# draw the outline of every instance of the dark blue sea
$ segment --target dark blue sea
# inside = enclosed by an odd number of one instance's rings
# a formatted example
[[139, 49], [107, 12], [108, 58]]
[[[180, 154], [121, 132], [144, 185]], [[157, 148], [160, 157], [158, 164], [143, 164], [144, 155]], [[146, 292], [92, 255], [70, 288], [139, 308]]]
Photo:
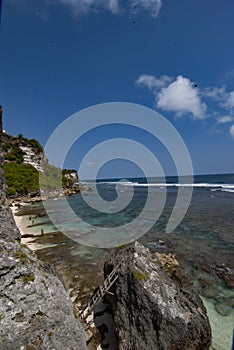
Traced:
[[[79, 219], [74, 222], [70, 213], [64, 207], [61, 199], [47, 201], [47, 208], [54, 222], [58, 223], [59, 230], [48, 220], [44, 218], [37, 218], [35, 232], [43, 225], [45, 233], [61, 231], [61, 224], [69, 233], [69, 238], [76, 237], [92, 237], [94, 248], [88, 249], [77, 243], [74, 255], [85, 257], [84, 250], [87, 254], [87, 259], [98, 259], [99, 254], [103, 254], [103, 249], [99, 249], [100, 236], [98, 236], [98, 229], [103, 228], [117, 230], [120, 226], [125, 226], [124, 237], [133, 237], [139, 227], [149, 223], [150, 230], [138, 239], [152, 251], [169, 252], [174, 254], [186, 273], [192, 280], [197, 291], [202, 297], [207, 308], [212, 327], [213, 337], [212, 349], [221, 350], [227, 350], [231, 348], [234, 315], [233, 311], [234, 301], [234, 198], [234, 174], [225, 174], [221, 175], [195, 175], [192, 182], [185, 178], [181, 180], [176, 177], [167, 177], [166, 179], [152, 178], [148, 180], [144, 178], [100, 180], [96, 182], [84, 182], [82, 194], [73, 195], [67, 201]], [[166, 229], [168, 221], [175, 206], [178, 193], [182, 189], [181, 197], [186, 205], [187, 195], [192, 192], [191, 201], [184, 217], [177, 227], [171, 232]], [[145, 215], [134, 225], [128, 225], [145, 210], [147, 199], [150, 194], [154, 200], [155, 206], [148, 207]], [[127, 205], [115, 213], [112, 204], [119, 197], [123, 203], [126, 199]], [[163, 209], [155, 223], [154, 221], [155, 209], [159, 202], [163, 204]], [[100, 196], [105, 203], [101, 212], [97, 209]], [[95, 228], [90, 233], [89, 224]]]

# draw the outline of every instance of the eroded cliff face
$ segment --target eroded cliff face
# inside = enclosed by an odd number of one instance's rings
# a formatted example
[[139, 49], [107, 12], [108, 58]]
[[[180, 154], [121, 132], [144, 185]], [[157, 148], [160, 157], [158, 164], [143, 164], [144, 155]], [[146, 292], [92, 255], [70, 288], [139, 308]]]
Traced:
[[142, 246], [139, 242], [136, 243], [120, 250], [111, 257], [109, 261], [105, 264], [104, 271], [106, 276], [120, 263], [118, 270], [118, 278], [111, 291], [115, 296], [108, 295], [107, 298], [112, 306], [120, 350], [147, 350], [168, 349], [172, 350], [176, 349], [185, 350], [209, 349], [211, 341], [211, 332], [209, 322], [202, 302], [198, 295], [189, 287], [184, 285], [178, 277], [178, 263], [170, 256], [167, 265], [165, 256], [160, 258], [159, 256], [151, 254], [149, 250]]
[[13, 218], [10, 210], [6, 204], [4, 177], [1, 167], [3, 159], [1, 156], [0, 161], [0, 350], [13, 350], [17, 349], [24, 350], [40, 349], [71, 350], [82, 350], [86, 349], [85, 335], [82, 327], [75, 317], [72, 304], [60, 278], [52, 267], [39, 261], [36, 256], [27, 247], [20, 244], [20, 235]]

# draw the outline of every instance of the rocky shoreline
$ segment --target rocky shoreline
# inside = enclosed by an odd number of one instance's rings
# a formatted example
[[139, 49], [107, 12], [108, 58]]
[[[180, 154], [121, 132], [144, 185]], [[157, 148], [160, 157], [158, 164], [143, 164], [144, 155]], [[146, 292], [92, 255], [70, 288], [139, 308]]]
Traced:
[[[63, 257], [63, 245], [58, 245], [57, 247], [49, 249], [49, 248], [40, 250], [36, 252], [39, 258], [43, 260], [51, 263], [62, 273], [64, 281], [76, 311], [76, 313], [82, 323], [84, 330], [85, 328], [87, 345], [89, 349], [102, 349], [99, 345], [101, 341], [104, 342], [104, 348], [111, 342], [108, 339], [107, 334], [115, 334], [116, 324], [112, 327], [112, 332], [109, 326], [111, 322], [113, 309], [110, 314], [110, 305], [108, 302], [102, 311], [100, 310], [100, 306], [96, 308], [83, 319], [82, 314], [93, 292], [97, 286], [103, 283], [103, 267], [104, 263], [109, 258], [105, 254], [100, 260], [98, 265], [87, 264], [87, 260], [84, 259], [83, 264], [81, 263], [82, 259], [79, 259], [79, 264], [77, 265], [76, 278], [75, 278], [70, 275], [69, 267], [67, 269], [64, 263], [67, 258]], [[162, 254], [156, 253], [153, 259], [158, 259], [158, 264], [163, 268], [170, 278], [174, 276], [178, 267], [178, 263], [172, 254]], [[64, 242], [65, 237], [61, 234], [61, 236], [57, 233], [53, 236], [50, 232], [50, 235], [38, 236], [36, 240], [42, 243], [56, 240], [57, 242], [61, 238], [61, 242]], [[123, 248], [114, 250], [112, 253], [113, 255], [115, 250], [116, 259], [118, 260], [118, 255], [122, 256], [124, 254], [127, 261], [132, 259], [129, 255], [135, 248], [131, 247], [127, 248]], [[53, 256], [60, 256], [61, 262], [61, 269], [57, 261], [53, 261], [51, 257], [51, 252], [55, 249]], [[66, 243], [67, 249], [75, 249], [74, 243], [69, 240]], [[106, 321], [99, 321], [104, 317], [105, 320], [107, 316], [109, 317], [108, 326], [104, 324]], [[127, 274], [127, 263], [123, 264], [122, 268], [126, 269], [125, 274]], [[204, 344], [195, 348], [193, 349], [205, 349]], [[126, 347], [126, 349], [137, 349], [134, 343], [134, 347]], [[105, 348], [114, 350], [115, 349], [113, 345]], [[147, 249], [148, 260], [150, 258], [151, 254]], [[154, 344], [154, 347], [149, 347], [145, 349], [157, 349]], [[163, 283], [165, 283], [165, 276], [161, 276]], [[132, 282], [132, 288], [135, 289], [134, 280]], [[142, 255], [145, 248], [141, 245]], [[209, 331], [207, 333], [207, 338], [211, 337]], [[109, 263], [105, 263], [105, 274], [106, 272], [106, 267]], [[186, 279], [185, 277], [182, 283], [185, 284]], [[118, 288], [118, 280], [115, 287]], [[209, 326], [203, 329], [209, 330]], [[191, 293], [197, 294], [193, 290]], [[156, 331], [152, 329], [152, 334]], [[137, 330], [135, 336], [137, 336], [138, 332]], [[139, 298], [141, 298], [141, 294], [139, 294]], [[97, 331], [98, 328], [101, 334]], [[117, 339], [116, 334], [114, 339]], [[15, 219], [20, 218], [16, 216]], [[114, 292], [116, 295], [116, 288]], [[83, 279], [83, 285], [81, 282]], [[150, 312], [148, 316], [150, 317]], [[120, 348], [125, 349], [124, 347]]]
[[206, 310], [201, 300], [194, 290], [186, 283], [178, 262], [171, 254], [153, 254], [146, 248], [138, 242], [125, 247], [116, 253], [115, 251], [105, 264], [105, 276], [108, 276], [112, 270], [118, 266], [118, 278], [113, 286], [110, 290], [111, 294], [106, 294], [106, 299], [111, 305], [118, 337], [120, 350], [135, 349], [135, 350], [162, 349], [178, 349], [182, 350], [193, 349], [209, 349], [211, 342], [211, 332]]
[[[211, 336], [209, 322], [201, 300], [188, 286], [184, 287], [184, 281], [175, 282], [178, 264], [172, 255], [153, 254], [139, 243], [113, 250], [109, 259], [107, 259], [107, 252], [100, 251], [99, 262], [94, 265], [92, 259], [87, 264], [87, 259], [77, 261], [76, 256], [77, 244], [57, 232], [38, 236], [36, 240], [42, 244], [47, 242], [47, 249], [37, 250], [37, 256], [20, 241], [20, 233], [16, 226], [10, 210], [6, 202], [4, 178], [1, 171], [1, 225], [0, 246], [1, 250], [0, 269], [1, 286], [0, 295], [0, 317], [1, 326], [0, 349], [8, 349], [19, 348], [23, 350], [34, 349], [76, 349], [80, 350], [88, 348], [93, 350], [102, 349], [138, 350], [143, 349], [149, 350], [164, 349], [208, 349], [211, 341]], [[118, 266], [118, 278], [106, 295], [106, 305], [102, 311], [98, 303], [92, 311], [88, 310], [84, 316], [84, 310], [97, 285], [102, 285], [104, 279], [103, 270], [106, 278], [117, 263]], [[62, 249], [64, 242], [71, 253], [72, 265], [77, 264], [76, 275], [72, 270], [72, 279], [69, 263], [67, 268]], [[42, 199], [36, 196], [32, 197], [21, 198], [13, 202], [15, 208], [19, 208], [23, 204], [36, 203]], [[51, 251], [48, 247], [48, 240], [62, 241], [53, 248], [55, 255], [51, 258]], [[109, 316], [107, 324], [100, 321], [100, 316], [104, 316], [107, 309]], [[56, 267], [57, 271], [45, 262], [40, 261], [50, 261]], [[80, 317], [80, 323], [74, 316]], [[110, 341], [115, 339], [115, 345]], [[60, 271], [63, 275], [63, 281], [61, 278]], [[55, 264], [52, 259], [57, 259]], [[142, 309], [145, 314], [143, 318]]]
[[[0, 293], [0, 349], [5, 350], [20, 349], [24, 350], [35, 349], [86, 349], [85, 335], [82, 327], [75, 317], [73, 310], [73, 306], [60, 277], [56, 271], [50, 266], [42, 262], [25, 246], [20, 243], [20, 234], [18, 229], [15, 224], [11, 211], [6, 203], [4, 175], [0, 167], [0, 237], [0, 278], [1, 282]], [[0, 166], [3, 162], [2, 156], [0, 159]]]
[[40, 193], [40, 191], [32, 192], [27, 195], [22, 196], [24, 195], [10, 196], [7, 200], [7, 204], [10, 206], [14, 205], [19, 207], [23, 204], [31, 204], [36, 203], [50, 199], [57, 198], [65, 196], [70, 196], [76, 194], [80, 192], [80, 188], [68, 188], [61, 191], [53, 191]]

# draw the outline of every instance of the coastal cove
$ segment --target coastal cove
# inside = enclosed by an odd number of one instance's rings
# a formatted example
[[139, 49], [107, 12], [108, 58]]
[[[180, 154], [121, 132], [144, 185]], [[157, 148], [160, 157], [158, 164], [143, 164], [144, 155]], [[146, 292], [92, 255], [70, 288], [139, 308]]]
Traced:
[[[234, 285], [233, 264], [233, 242], [234, 174], [227, 175], [214, 175], [197, 177], [194, 185], [193, 198], [186, 216], [174, 232], [170, 233], [165, 233], [165, 225], [175, 202], [177, 191], [176, 179], [171, 179], [167, 183], [167, 201], [161, 217], [152, 229], [139, 240], [153, 252], [171, 253], [175, 255], [181, 266], [192, 282], [207, 308], [212, 330], [213, 340], [211, 349], [220, 350], [231, 349], [234, 313], [233, 312], [233, 289]], [[17, 214], [14, 209], [15, 220], [23, 235], [32, 234], [36, 237], [22, 238], [22, 243], [26, 243], [38, 256], [42, 260], [53, 264], [62, 275], [66, 286], [70, 290], [73, 300], [79, 299], [78, 308], [82, 304], [86, 305], [94, 289], [103, 282], [103, 265], [111, 249], [93, 248], [78, 244], [59, 232], [46, 214], [41, 203], [22, 206]], [[126, 213], [121, 213], [121, 217], [116, 217], [107, 216], [104, 223], [103, 217], [94, 214], [92, 210], [87, 210], [80, 194], [73, 195], [68, 200], [74, 211], [83, 218], [91, 217], [95, 225], [107, 225], [121, 219], [128, 221], [137, 213], [144, 204], [146, 194], [148, 190], [153, 191], [156, 197], [164, 190], [162, 185], [147, 186], [142, 180], [133, 179], [134, 196], [130, 207]], [[116, 181], [100, 181], [97, 185], [98, 191], [105, 198], [110, 201], [116, 196]], [[58, 215], [60, 221], [64, 221], [65, 226], [75, 233], [85, 230], [82, 226], [74, 228], [69, 222], [60, 207], [59, 200], [51, 199], [54, 216]], [[123, 195], [130, 190], [131, 184], [118, 182]], [[87, 191], [85, 195], [96, 201], [97, 195], [96, 191]], [[43, 237], [40, 233], [43, 228]]]
[[234, 1], [209, 0], [205, 1], [133, 0], [0, 0], [1, 47], [0, 118], [0, 350], [234, 350], [234, 49], [233, 40], [234, 26]]

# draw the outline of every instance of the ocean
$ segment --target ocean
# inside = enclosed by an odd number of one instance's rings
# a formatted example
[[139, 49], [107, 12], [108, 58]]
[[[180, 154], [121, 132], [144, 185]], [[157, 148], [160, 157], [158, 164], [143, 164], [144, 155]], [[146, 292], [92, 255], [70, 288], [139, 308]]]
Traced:
[[[202, 175], [194, 176], [193, 182], [186, 183], [186, 178], [178, 185], [178, 177], [167, 177], [165, 181], [156, 177], [148, 180], [143, 178], [100, 180], [96, 182], [85, 182], [82, 194], [73, 195], [67, 199], [76, 219], [65, 206], [62, 198], [47, 200], [46, 208], [49, 215], [36, 215], [42, 209], [40, 203], [30, 207], [30, 212], [35, 215], [32, 223], [25, 215], [25, 225], [33, 232], [39, 235], [33, 242], [27, 239], [28, 244], [34, 245], [40, 258], [54, 263], [69, 282], [72, 274], [78, 273], [84, 278], [88, 265], [101, 278], [99, 269], [110, 249], [112, 239], [119, 235], [116, 241], [120, 245], [136, 238], [153, 251], [170, 252], [174, 254], [186, 273], [191, 279], [196, 290], [202, 298], [207, 309], [212, 328], [212, 350], [229, 350], [232, 346], [232, 339], [234, 315], [233, 309], [234, 303], [234, 195], [234, 174], [224, 174], [222, 175]], [[174, 217], [179, 223], [175, 230], [168, 232], [167, 225], [176, 202], [180, 188], [182, 189], [181, 198], [187, 206], [187, 199], [192, 190], [191, 202], [186, 213], [181, 222]], [[119, 197], [119, 210], [115, 210], [113, 204]], [[151, 208], [147, 203], [148, 195], [153, 198]], [[29, 214], [29, 208], [24, 207], [20, 214]], [[102, 211], [97, 210], [101, 196], [102, 202]], [[106, 234], [113, 231], [110, 241]], [[40, 237], [41, 227], [46, 235]], [[99, 281], [94, 278], [92, 288]], [[88, 242], [92, 242], [93, 247], [86, 246]], [[62, 235], [60, 231], [66, 231], [66, 236]], [[149, 228], [145, 234], [141, 235], [144, 230]], [[139, 221], [132, 221], [139, 216]], [[107, 246], [101, 244], [108, 241]], [[123, 208], [120, 203], [126, 204]], [[83, 266], [82, 272], [78, 270]]]

